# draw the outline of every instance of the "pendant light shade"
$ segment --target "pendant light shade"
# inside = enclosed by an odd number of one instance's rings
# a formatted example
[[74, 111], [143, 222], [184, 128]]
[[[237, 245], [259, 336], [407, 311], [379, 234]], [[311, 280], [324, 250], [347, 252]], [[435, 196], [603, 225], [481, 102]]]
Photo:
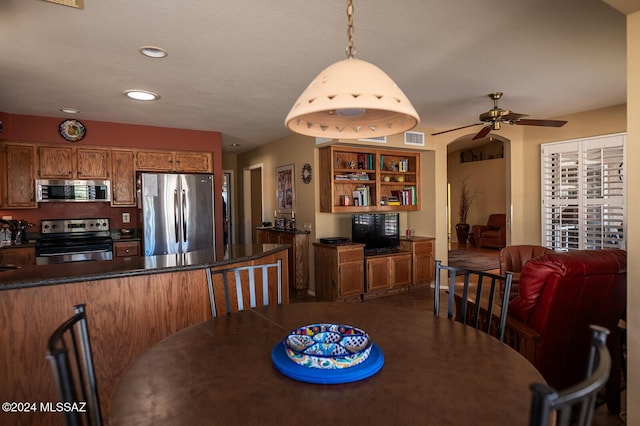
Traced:
[[399, 133], [414, 128], [419, 122], [419, 116], [403, 92], [386, 73], [376, 66], [365, 61], [353, 58], [349, 58], [330, 65], [315, 78], [295, 103], [285, 120], [285, 125], [294, 132], [305, 135], [318, 137], [351, 139], [380, 137]]
[[296, 101], [285, 120], [285, 126], [294, 132], [309, 136], [337, 139], [341, 138], [352, 139], [383, 137], [412, 129], [419, 123], [419, 116], [403, 92], [388, 75], [375, 65], [354, 58], [355, 50], [353, 43], [353, 1], [349, 0], [347, 7], [347, 32], [348, 36], [347, 59], [334, 63], [322, 71], [309, 85]]

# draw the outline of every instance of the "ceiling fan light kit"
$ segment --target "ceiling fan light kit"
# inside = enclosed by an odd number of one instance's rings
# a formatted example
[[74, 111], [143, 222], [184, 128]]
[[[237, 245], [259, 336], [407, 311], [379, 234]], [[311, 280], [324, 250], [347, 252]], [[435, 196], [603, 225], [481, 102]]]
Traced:
[[419, 116], [407, 97], [389, 76], [378, 67], [365, 61], [354, 58], [353, 35], [353, 0], [349, 0], [347, 7], [348, 24], [347, 31], [349, 37], [347, 51], [347, 59], [334, 63], [322, 71], [309, 85], [294, 104], [285, 120], [285, 126], [295, 133], [316, 137], [353, 139], [379, 137], [401, 133], [415, 127], [419, 122]]
[[527, 117], [527, 114], [522, 114], [509, 111], [498, 106], [498, 101], [502, 96], [503, 92], [494, 92], [486, 95], [493, 100], [494, 105], [492, 109], [479, 115], [479, 119], [481, 122], [433, 133], [431, 135], [433, 136], [483, 124], [485, 125], [471, 140], [475, 140], [483, 138], [493, 130], [500, 130], [502, 123], [513, 125], [546, 126], [547, 127], [561, 127], [568, 122], [564, 120], [551, 120], [529, 119], [524, 119], [521, 117]]

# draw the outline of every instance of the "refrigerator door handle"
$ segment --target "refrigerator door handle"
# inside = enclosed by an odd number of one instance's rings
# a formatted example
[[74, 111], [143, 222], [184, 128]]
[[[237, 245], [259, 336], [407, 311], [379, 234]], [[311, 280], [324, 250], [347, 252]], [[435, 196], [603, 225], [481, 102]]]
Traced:
[[187, 243], [187, 227], [186, 208], [187, 201], [186, 196], [186, 192], [183, 188], [182, 191], [182, 212], [183, 234], [183, 242]]
[[175, 242], [178, 243], [179, 241], [179, 219], [180, 221], [179, 208], [178, 193], [177, 189], [175, 190], [174, 191], [174, 218], [175, 238]]

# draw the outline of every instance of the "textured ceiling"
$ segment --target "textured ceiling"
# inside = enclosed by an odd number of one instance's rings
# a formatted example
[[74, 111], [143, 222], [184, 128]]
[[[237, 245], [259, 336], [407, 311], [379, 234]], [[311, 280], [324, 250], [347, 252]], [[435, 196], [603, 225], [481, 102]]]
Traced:
[[[225, 152], [233, 142], [240, 144], [237, 153], [290, 134], [282, 121], [303, 89], [323, 68], [345, 57], [346, 37], [346, 0], [305, 1], [259, 0], [232, 1], [84, 0], [84, 10], [36, 0], [0, 0], [0, 112], [68, 118], [59, 108], [72, 107], [82, 111], [75, 118], [222, 132]], [[538, 118], [551, 118], [565, 114], [626, 103], [626, 51], [625, 16], [599, 0], [465, 0], [354, 0], [356, 57], [373, 63], [390, 75], [407, 95], [421, 116], [420, 129], [441, 130], [477, 122], [478, 115], [492, 107], [486, 95], [494, 91], [505, 92], [500, 106]], [[161, 100], [149, 104], [127, 99], [121, 92], [134, 87], [160, 93]], [[137, 50], [145, 44], [165, 48], [170, 54], [163, 60], [144, 58]]]

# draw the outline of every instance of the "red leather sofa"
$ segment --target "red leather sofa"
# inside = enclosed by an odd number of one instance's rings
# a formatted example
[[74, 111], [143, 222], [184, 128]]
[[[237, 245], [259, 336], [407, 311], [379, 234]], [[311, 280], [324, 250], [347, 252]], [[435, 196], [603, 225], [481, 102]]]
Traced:
[[506, 244], [506, 214], [490, 214], [486, 225], [473, 225], [471, 231], [473, 235], [475, 243], [477, 247], [503, 248]]
[[620, 413], [620, 387], [622, 358], [621, 351], [621, 334], [618, 324], [624, 313], [626, 302], [626, 251], [614, 249], [609, 250], [586, 250], [561, 253], [556, 252], [548, 253], [527, 262], [520, 273], [519, 294], [509, 303], [505, 342], [521, 352], [537, 367], [549, 385], [559, 390], [572, 385], [584, 379], [590, 339], [589, 324], [602, 325], [610, 330], [607, 342], [612, 358], [612, 370], [606, 390], [609, 411]]

